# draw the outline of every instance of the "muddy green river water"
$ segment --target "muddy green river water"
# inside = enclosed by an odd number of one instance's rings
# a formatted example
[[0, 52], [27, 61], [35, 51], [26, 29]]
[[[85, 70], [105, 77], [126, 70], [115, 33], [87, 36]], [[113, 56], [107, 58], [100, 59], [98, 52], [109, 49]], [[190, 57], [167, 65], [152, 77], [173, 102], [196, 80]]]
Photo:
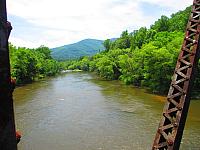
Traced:
[[[22, 132], [23, 136], [18, 146], [18, 150], [150, 150], [151, 148], [161, 115], [164, 104], [165, 97], [163, 97], [147, 93], [145, 90], [124, 85], [118, 81], [105, 81], [97, 79], [94, 75], [86, 73], [67, 73], [54, 78], [47, 79], [17, 88], [14, 93], [14, 102], [15, 110], [16, 128]], [[180, 149], [185, 150], [200, 150], [200, 100], [193, 100], [191, 103], [186, 125]]]

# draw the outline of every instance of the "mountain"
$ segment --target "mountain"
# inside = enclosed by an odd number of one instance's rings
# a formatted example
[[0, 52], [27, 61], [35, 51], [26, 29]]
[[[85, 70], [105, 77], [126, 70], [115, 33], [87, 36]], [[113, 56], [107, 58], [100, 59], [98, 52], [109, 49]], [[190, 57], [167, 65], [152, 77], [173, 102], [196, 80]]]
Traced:
[[91, 39], [85, 39], [81, 41], [79, 41], [79, 42], [54, 48], [51, 49], [52, 52], [51, 53], [52, 57], [57, 60], [65, 60], [69, 59], [78, 58], [82, 56], [90, 56], [95, 54], [105, 49], [103, 45], [103, 40]]
[[119, 38], [111, 38], [110, 41], [113, 42], [117, 40]]

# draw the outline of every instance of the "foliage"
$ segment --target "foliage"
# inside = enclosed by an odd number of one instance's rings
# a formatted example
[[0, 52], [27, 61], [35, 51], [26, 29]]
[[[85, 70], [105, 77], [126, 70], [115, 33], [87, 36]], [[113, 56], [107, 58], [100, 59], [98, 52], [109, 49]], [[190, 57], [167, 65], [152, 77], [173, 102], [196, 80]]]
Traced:
[[[127, 84], [132, 84], [136, 86], [143, 86], [149, 88], [153, 92], [165, 94], [168, 90], [174, 69], [183, 39], [184, 35], [183, 31], [185, 30], [186, 25], [191, 7], [187, 7], [185, 11], [179, 11], [178, 13], [172, 14], [170, 18], [163, 16], [159, 19], [148, 29], [146, 27], [142, 27], [138, 30], [128, 33], [128, 31], [123, 31], [120, 37], [114, 41], [109, 40], [105, 40], [104, 43], [106, 50], [95, 55], [90, 57], [84, 57], [78, 61], [78, 60], [71, 63], [68, 69], [76, 69], [76, 68], [88, 71], [94, 71], [98, 73], [101, 77], [111, 80], [116, 79], [121, 80]], [[200, 88], [200, 73], [198, 73], [195, 82], [194, 90], [198, 92]], [[200, 62], [199, 64], [198, 64], [200, 69]]]
[[14, 78], [16, 78], [18, 84], [30, 82], [34, 81], [34, 79], [39, 78], [41, 78], [47, 76], [52, 76], [58, 73], [61, 69], [61, 64], [56, 61], [52, 59], [50, 54], [50, 50], [48, 47], [42, 46], [38, 48], [34, 49], [31, 49], [23, 47], [18, 47], [18, 48], [10, 44], [9, 46], [10, 52], [11, 72], [11, 76]]
[[103, 44], [105, 48], [105, 51], [108, 52], [109, 51], [111, 47], [111, 43], [110, 39], [108, 39], [104, 41]]
[[34, 50], [39, 53], [41, 54], [39, 55], [43, 55], [41, 56], [45, 59], [52, 59], [51, 54], [51, 50], [49, 48], [42, 45], [42, 46], [39, 47]]
[[187, 24], [188, 20], [191, 10], [191, 6], [189, 7], [187, 7], [184, 11], [180, 11], [176, 13], [171, 15], [171, 18], [169, 18], [166, 16], [161, 16], [161, 18], [156, 21], [151, 27], [151, 29], [153, 29], [157, 31], [157, 32], [166, 31], [171, 31], [169, 32], [176, 31], [180, 31], [184, 32]]
[[189, 7], [187, 7], [184, 11], [180, 11], [174, 14], [172, 14], [170, 19], [169, 20], [169, 31], [183, 31], [184, 33], [188, 20], [191, 10], [191, 6]]
[[169, 18], [168, 17], [163, 15], [162, 17], [161, 15], [161, 18], [157, 20], [154, 24], [155, 25], [153, 25], [150, 27], [158, 32], [167, 31], [169, 30]]
[[111, 43], [110, 44], [110, 49], [119, 49], [117, 48], [122, 49], [130, 48], [131, 44], [131, 36], [128, 32], [127, 30], [125, 31], [123, 31], [120, 37], [120, 38], [117, 39]]
[[156, 33], [156, 31], [152, 29], [151, 30], [147, 30], [147, 28], [146, 27], [142, 27], [138, 30], [136, 30], [131, 34], [133, 34], [132, 38], [131, 49], [141, 48], [143, 44], [147, 43], [152, 40], [154, 36]]

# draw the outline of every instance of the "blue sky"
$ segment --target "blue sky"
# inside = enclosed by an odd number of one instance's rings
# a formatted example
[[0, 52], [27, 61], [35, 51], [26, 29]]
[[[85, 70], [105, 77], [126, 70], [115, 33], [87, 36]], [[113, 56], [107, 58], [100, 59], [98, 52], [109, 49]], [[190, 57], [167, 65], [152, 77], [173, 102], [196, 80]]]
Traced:
[[152, 24], [162, 15], [170, 16], [171, 14], [183, 9], [192, 4], [193, 0], [122, 0], [58, 0], [54, 1], [46, 0], [13, 0], [11, 1], [7, 1], [8, 20], [12, 23], [13, 29], [9, 41], [17, 46], [23, 46], [32, 48], [44, 45], [51, 48], [76, 42], [86, 38], [92, 38], [104, 40], [108, 38], [119, 37], [122, 31], [127, 29], [130, 32], [142, 26], [148, 27]]

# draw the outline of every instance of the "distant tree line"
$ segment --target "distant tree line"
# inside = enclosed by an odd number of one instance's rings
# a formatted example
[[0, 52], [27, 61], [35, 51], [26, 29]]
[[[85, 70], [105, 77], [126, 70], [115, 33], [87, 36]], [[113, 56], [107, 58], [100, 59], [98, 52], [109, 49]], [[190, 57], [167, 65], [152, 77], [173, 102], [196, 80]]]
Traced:
[[[132, 84], [136, 86], [143, 86], [149, 88], [153, 92], [157, 93], [166, 94], [168, 90], [178, 56], [180, 50], [184, 35], [184, 33], [188, 20], [191, 11], [191, 7], [187, 7], [184, 11], [180, 11], [174, 14], [173, 13], [169, 19], [167, 16], [163, 16], [159, 19], [148, 29], [145, 27], [141, 27], [141, 28], [130, 33], [129, 34], [127, 30], [122, 32], [121, 37], [113, 41], [109, 39], [104, 41], [105, 51], [99, 53], [91, 57], [84, 57], [78, 60], [69, 61], [65, 63], [65, 68], [70, 69], [80, 69], [85, 71], [89, 71], [96, 72], [103, 78], [111, 80], [121, 80], [127, 84]], [[200, 87], [200, 72], [196, 76], [194, 91], [198, 94]], [[199, 67], [200, 69], [200, 62]]]

